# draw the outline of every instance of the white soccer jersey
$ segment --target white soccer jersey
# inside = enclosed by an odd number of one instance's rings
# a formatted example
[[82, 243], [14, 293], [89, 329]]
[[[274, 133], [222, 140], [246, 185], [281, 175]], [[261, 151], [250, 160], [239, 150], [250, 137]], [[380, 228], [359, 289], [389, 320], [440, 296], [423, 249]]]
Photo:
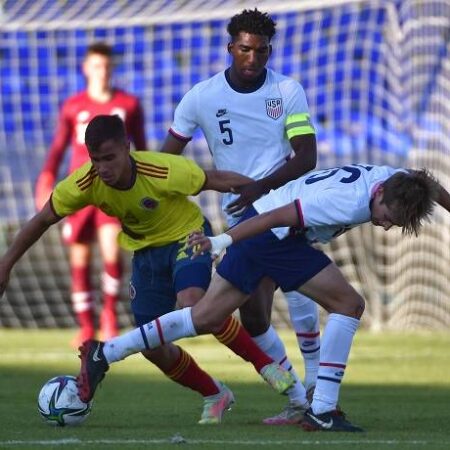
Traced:
[[[315, 171], [296, 179], [258, 199], [253, 205], [258, 213], [263, 213], [295, 201], [297, 202], [301, 224], [307, 238], [311, 242], [320, 242], [325, 243], [348, 229], [371, 220], [370, 201], [376, 187], [398, 171], [406, 171], [402, 169], [396, 169], [391, 167], [355, 164], [337, 168]], [[280, 227], [272, 230], [281, 240], [289, 234], [289, 227]]]
[[[257, 180], [265, 177], [287, 162], [291, 154], [290, 138], [297, 135], [315, 133], [310, 121], [308, 106], [304, 91], [301, 85], [292, 79], [268, 69], [264, 84], [254, 92], [246, 93], [238, 92], [231, 87], [225, 77], [225, 72], [220, 72], [211, 78], [196, 85], [185, 95], [175, 110], [175, 115], [171, 130], [173, 134], [184, 139], [190, 139], [198, 127], [203, 131], [217, 169], [234, 171]], [[237, 196], [226, 193], [223, 198], [223, 208]]]

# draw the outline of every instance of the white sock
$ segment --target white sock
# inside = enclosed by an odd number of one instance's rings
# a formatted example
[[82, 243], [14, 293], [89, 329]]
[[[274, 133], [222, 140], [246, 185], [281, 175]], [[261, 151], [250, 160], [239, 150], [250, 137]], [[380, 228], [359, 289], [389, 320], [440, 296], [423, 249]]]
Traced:
[[254, 341], [262, 351], [269, 355], [274, 361], [281, 365], [284, 369], [289, 370], [294, 377], [296, 382], [287, 392], [290, 402], [302, 405], [308, 404], [306, 397], [306, 390], [294, 369], [287, 356], [284, 345], [276, 331], [271, 324], [266, 332], [258, 336], [252, 337]]
[[292, 325], [296, 333], [298, 345], [304, 360], [305, 371], [304, 384], [307, 389], [316, 384], [320, 355], [320, 327], [318, 309], [317, 304], [311, 299], [296, 291], [283, 293], [288, 303], [288, 308]]
[[360, 320], [339, 314], [331, 313], [323, 333], [320, 360], [320, 364], [313, 401], [311, 406], [315, 414], [319, 414], [336, 409], [339, 393], [340, 386], [345, 370], [354, 334], [359, 326]]
[[152, 349], [185, 337], [197, 336], [192, 320], [191, 311], [191, 306], [183, 309], [174, 311], [166, 314], [150, 322], [121, 335], [111, 339], [104, 344], [103, 352], [108, 363], [112, 363], [121, 360], [130, 355], [148, 349]]

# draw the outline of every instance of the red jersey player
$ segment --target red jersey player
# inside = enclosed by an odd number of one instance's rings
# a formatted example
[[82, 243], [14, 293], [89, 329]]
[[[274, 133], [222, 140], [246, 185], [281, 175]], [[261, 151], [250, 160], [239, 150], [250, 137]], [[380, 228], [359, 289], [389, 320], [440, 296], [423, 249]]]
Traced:
[[[143, 111], [138, 99], [134, 96], [111, 86], [112, 64], [112, 49], [108, 44], [97, 42], [88, 47], [82, 68], [87, 83], [86, 90], [72, 96], [64, 102], [60, 114], [56, 133], [47, 158], [36, 185], [36, 206], [39, 211], [48, 199], [51, 193], [63, 155], [70, 142], [72, 150], [69, 171], [73, 171], [89, 160], [87, 149], [84, 141], [85, 129], [93, 117], [106, 114], [111, 115], [116, 114], [122, 118], [125, 123], [128, 135], [137, 150], [146, 150]], [[117, 242], [117, 235], [120, 230], [120, 224], [117, 219], [108, 216], [95, 207], [87, 207], [66, 219], [63, 229], [63, 240], [69, 247], [69, 255], [72, 281], [71, 292], [72, 305], [80, 327], [79, 332], [72, 342], [73, 347], [77, 347], [87, 339], [93, 338], [95, 334], [94, 317], [94, 306], [90, 278], [91, 243], [97, 238], [104, 266], [101, 281], [103, 307], [100, 319], [100, 329], [103, 340], [115, 336], [118, 331], [116, 312], [116, 302], [119, 294], [121, 271], [120, 251]]]

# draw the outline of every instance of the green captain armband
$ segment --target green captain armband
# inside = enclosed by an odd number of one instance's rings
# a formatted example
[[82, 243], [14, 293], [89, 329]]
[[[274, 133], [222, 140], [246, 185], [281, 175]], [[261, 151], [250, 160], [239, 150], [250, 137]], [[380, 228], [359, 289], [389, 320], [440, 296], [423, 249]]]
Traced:
[[309, 114], [304, 113], [302, 114], [295, 114], [288, 116], [286, 122], [285, 127], [288, 138], [290, 139], [296, 136], [308, 134], [315, 134], [315, 130], [311, 122]]

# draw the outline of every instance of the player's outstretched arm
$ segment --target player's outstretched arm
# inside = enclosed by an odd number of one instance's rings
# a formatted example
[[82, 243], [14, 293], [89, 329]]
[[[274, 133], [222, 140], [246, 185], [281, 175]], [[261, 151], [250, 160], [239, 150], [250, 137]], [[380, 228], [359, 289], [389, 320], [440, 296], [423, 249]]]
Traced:
[[41, 211], [28, 221], [19, 232], [6, 252], [0, 260], [0, 297], [2, 296], [8, 282], [10, 272], [15, 264], [19, 259], [42, 235], [51, 225], [59, 221], [61, 218], [54, 213], [50, 205], [50, 202], [47, 202]]
[[286, 205], [251, 218], [240, 223], [226, 232], [214, 237], [208, 237], [200, 232], [195, 232], [190, 235], [189, 240], [189, 246], [195, 248], [194, 257], [206, 251], [210, 251], [213, 257], [217, 256], [224, 250], [233, 243], [259, 234], [276, 227], [293, 226], [298, 226], [299, 222], [298, 213], [294, 203]]
[[41, 211], [49, 199], [51, 195], [55, 182], [56, 176], [50, 171], [43, 171], [39, 176], [36, 183], [35, 192], [35, 206], [37, 211]]
[[253, 179], [231, 171], [213, 170], [205, 170], [206, 180], [202, 188], [202, 191], [207, 190], [214, 190], [220, 192], [239, 192], [241, 187], [253, 182]]

